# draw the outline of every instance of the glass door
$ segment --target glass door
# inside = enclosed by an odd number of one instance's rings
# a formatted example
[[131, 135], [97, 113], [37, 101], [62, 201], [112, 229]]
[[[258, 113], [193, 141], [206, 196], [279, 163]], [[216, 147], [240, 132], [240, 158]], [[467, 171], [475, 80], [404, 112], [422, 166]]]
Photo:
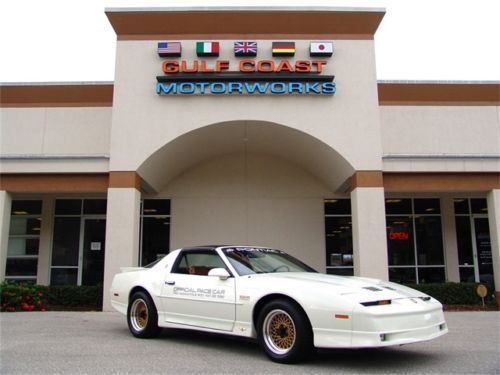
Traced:
[[102, 218], [84, 218], [83, 239], [82, 275], [81, 285], [95, 285], [103, 283], [104, 273], [105, 236], [106, 220]]
[[484, 282], [493, 283], [493, 268], [491, 248], [489, 227], [489, 223], [487, 217], [474, 217], [473, 221], [475, 237], [475, 255], [477, 262], [477, 266], [478, 278], [480, 282]]

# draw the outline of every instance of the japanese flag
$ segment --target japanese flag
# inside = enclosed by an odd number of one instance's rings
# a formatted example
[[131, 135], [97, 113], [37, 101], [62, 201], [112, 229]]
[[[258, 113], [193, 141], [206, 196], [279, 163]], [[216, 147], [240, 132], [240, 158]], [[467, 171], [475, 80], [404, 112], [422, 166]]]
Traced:
[[328, 57], [332, 56], [333, 52], [333, 43], [331, 42], [311, 42], [310, 45], [310, 56], [328, 56]]

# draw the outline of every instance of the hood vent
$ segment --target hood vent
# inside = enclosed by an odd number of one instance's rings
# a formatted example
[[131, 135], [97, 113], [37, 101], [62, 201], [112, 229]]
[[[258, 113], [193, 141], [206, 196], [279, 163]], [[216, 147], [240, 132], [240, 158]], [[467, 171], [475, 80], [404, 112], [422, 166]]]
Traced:
[[382, 291], [382, 289], [375, 287], [369, 286], [371, 287], [363, 287], [363, 289], [369, 290], [375, 292]]

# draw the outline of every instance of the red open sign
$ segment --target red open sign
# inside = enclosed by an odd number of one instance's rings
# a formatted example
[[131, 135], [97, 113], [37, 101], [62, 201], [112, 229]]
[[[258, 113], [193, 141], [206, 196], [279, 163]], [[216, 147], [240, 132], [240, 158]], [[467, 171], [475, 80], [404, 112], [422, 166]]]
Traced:
[[409, 232], [405, 231], [397, 231], [395, 232], [390, 232], [388, 235], [389, 239], [392, 240], [408, 240], [409, 238]]

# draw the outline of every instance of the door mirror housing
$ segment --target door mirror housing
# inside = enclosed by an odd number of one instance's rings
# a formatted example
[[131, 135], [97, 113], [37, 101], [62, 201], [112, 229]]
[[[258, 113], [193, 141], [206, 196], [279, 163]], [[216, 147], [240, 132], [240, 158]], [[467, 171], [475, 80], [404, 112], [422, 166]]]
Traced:
[[214, 268], [209, 271], [208, 276], [212, 276], [219, 277], [220, 280], [227, 280], [230, 276], [229, 272], [226, 269], [222, 268]]

